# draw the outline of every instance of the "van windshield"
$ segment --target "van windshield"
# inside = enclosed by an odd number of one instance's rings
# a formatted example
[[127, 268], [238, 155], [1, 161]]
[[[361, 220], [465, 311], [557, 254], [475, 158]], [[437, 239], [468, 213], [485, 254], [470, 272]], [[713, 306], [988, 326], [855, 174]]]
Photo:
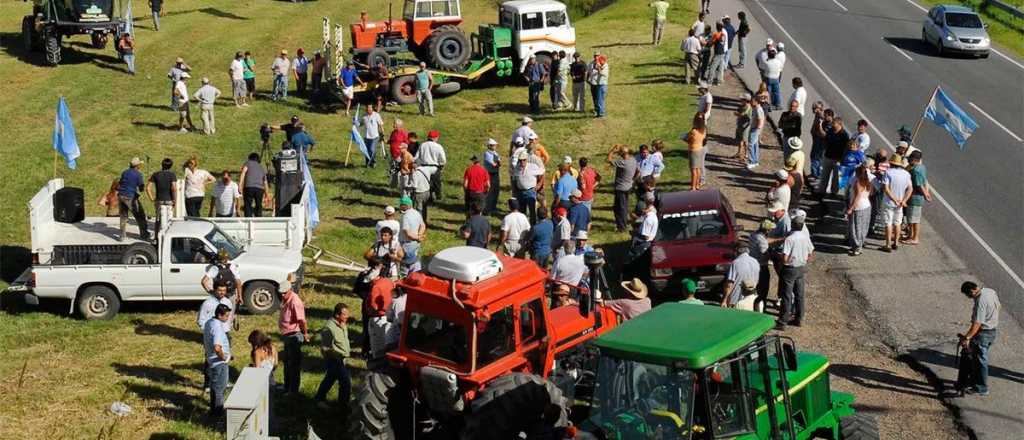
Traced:
[[948, 13], [945, 14], [947, 26], [951, 27], [966, 28], [983, 28], [980, 18], [976, 14], [964, 13]]
[[725, 223], [722, 218], [721, 213], [717, 210], [704, 210], [680, 213], [671, 213], [663, 215], [659, 222], [659, 227], [656, 237], [657, 241], [674, 241], [725, 235], [728, 231]]

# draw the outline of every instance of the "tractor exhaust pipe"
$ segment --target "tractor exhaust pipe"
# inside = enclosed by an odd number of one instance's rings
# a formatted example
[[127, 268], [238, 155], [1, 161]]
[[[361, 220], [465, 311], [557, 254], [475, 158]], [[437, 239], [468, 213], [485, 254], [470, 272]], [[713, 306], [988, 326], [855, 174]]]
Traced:
[[587, 252], [584, 256], [584, 262], [589, 271], [589, 294], [580, 296], [579, 304], [581, 316], [587, 317], [593, 309], [597, 299], [601, 298], [602, 292], [608, 290], [608, 284], [603, 271], [603, 267], [605, 263], [603, 251], [599, 249], [591, 252]]

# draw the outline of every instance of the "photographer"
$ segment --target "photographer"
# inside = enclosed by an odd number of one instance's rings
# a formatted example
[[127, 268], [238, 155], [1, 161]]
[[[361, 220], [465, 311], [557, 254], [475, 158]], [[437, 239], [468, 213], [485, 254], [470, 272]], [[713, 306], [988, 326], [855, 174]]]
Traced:
[[398, 269], [398, 263], [404, 258], [404, 252], [397, 239], [392, 228], [385, 227], [380, 230], [380, 239], [373, 244], [363, 255], [371, 267], [371, 271], [364, 277], [368, 281], [381, 277], [397, 280], [399, 272]]

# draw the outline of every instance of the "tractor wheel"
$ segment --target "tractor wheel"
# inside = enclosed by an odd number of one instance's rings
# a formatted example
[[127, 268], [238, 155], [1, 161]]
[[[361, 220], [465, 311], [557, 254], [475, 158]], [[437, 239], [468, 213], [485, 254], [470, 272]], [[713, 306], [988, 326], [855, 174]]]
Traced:
[[412, 399], [408, 392], [408, 388], [402, 385], [386, 372], [378, 371], [370, 371], [364, 378], [363, 384], [353, 404], [352, 411], [355, 417], [351, 426], [350, 438], [354, 440], [394, 440], [411, 438], [414, 425], [410, 423]]
[[509, 373], [494, 380], [486, 386], [476, 399], [472, 401], [470, 414], [466, 417], [465, 426], [460, 436], [462, 440], [489, 438], [504, 440], [519, 437], [520, 432], [531, 432], [553, 427], [565, 427], [568, 421], [566, 402], [560, 389], [553, 384], [536, 375], [525, 373]]
[[35, 24], [35, 17], [31, 15], [23, 16], [22, 27], [23, 48], [26, 54], [32, 52], [38, 46], [35, 40], [36, 38], [34, 26]]
[[426, 41], [428, 63], [434, 67], [442, 70], [457, 71], [463, 69], [468, 62], [471, 54], [471, 47], [469, 39], [458, 27], [451, 25], [444, 25], [433, 31]]
[[369, 51], [366, 55], [366, 64], [374, 69], [379, 63], [383, 63], [386, 66], [390, 66], [390, 56], [387, 51], [382, 48], [376, 48]]
[[108, 37], [106, 34], [98, 33], [91, 33], [91, 43], [93, 48], [98, 49], [104, 49], [107, 45], [108, 41]]
[[46, 63], [51, 66], [58, 66], [61, 60], [61, 38], [59, 34], [52, 33], [48, 33], [45, 38], [45, 52]]
[[872, 416], [861, 413], [855, 413], [849, 416], [840, 418], [840, 440], [876, 440], [880, 439], [879, 427], [876, 419]]
[[391, 100], [402, 105], [415, 104], [417, 101], [416, 84], [415, 86], [416, 79], [415, 75], [405, 75], [390, 79], [390, 94]]

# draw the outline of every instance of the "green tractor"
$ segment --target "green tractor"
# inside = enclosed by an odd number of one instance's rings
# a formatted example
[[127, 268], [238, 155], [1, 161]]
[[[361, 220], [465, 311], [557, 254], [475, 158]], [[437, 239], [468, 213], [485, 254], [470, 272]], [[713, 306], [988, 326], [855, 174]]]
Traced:
[[763, 314], [699, 305], [671, 303], [662, 305], [620, 326], [594, 341], [598, 353], [596, 378], [589, 403], [576, 410], [580, 438], [594, 438], [610, 440], [747, 439], [805, 439], [862, 440], [880, 438], [875, 418], [853, 411], [853, 395], [831, 390], [828, 371], [829, 361], [824, 355], [796, 351], [791, 339], [768, 333], [775, 325], [774, 320]]
[[120, 3], [120, 0], [33, 0], [32, 14], [23, 17], [22, 26], [22, 37], [25, 51], [29, 53], [40, 50], [44, 51], [46, 64], [55, 66], [60, 63], [62, 56], [61, 39], [66, 36], [85, 34], [91, 36], [91, 43], [94, 48], [101, 49], [107, 46], [108, 42], [125, 24], [124, 19], [120, 17], [119, 8], [115, 9], [115, 2]]

